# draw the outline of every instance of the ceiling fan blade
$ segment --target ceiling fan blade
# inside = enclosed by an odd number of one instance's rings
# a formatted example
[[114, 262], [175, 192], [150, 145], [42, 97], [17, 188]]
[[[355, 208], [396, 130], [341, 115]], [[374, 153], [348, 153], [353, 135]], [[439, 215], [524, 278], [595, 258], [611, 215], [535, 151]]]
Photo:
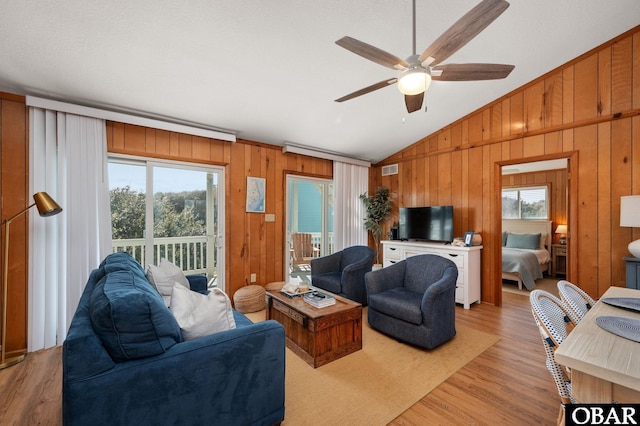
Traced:
[[354, 53], [374, 62], [387, 67], [398, 70], [405, 70], [409, 65], [406, 61], [378, 48], [350, 37], [346, 36], [334, 42], [338, 45]]
[[442, 81], [466, 81], [489, 80], [506, 78], [514, 68], [514, 65], [471, 63], [465, 64], [446, 64], [433, 67], [432, 72], [432, 79]]
[[398, 78], [390, 78], [392, 79], [385, 80], [359, 90], [354, 92], [335, 100], [335, 102], [343, 102], [360, 96], [396, 83]]
[[490, 24], [509, 7], [509, 3], [504, 0], [484, 0], [472, 9], [455, 23], [447, 30], [421, 54], [419, 61], [425, 65], [429, 65], [434, 66], [442, 62], [469, 42]]
[[420, 110], [422, 107], [424, 96], [424, 92], [414, 95], [405, 95], [405, 103], [408, 113], [411, 113]]

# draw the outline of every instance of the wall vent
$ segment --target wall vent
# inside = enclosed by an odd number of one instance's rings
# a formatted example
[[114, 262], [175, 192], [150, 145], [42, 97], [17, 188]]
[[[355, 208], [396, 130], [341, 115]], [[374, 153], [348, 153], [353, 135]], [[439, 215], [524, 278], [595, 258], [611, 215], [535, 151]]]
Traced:
[[382, 176], [386, 176], [399, 174], [398, 173], [398, 163], [390, 165], [384, 166], [382, 168]]

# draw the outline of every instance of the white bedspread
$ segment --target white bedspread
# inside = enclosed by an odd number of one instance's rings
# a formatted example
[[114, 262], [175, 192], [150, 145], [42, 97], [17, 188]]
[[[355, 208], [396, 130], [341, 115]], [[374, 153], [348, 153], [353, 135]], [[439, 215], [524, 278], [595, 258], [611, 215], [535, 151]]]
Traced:
[[[550, 255], [550, 253], [545, 249], [540, 249], [536, 250], [526, 250], [535, 254], [540, 264], [542, 265], [550, 261], [551, 260]], [[525, 249], [517, 249], [519, 250], [523, 250]]]
[[549, 258], [548, 250], [537, 250], [521, 249], [502, 247], [502, 272], [516, 273], [520, 276], [522, 283], [527, 289], [532, 290], [535, 288], [535, 280], [542, 278], [541, 265], [547, 262], [541, 261]]

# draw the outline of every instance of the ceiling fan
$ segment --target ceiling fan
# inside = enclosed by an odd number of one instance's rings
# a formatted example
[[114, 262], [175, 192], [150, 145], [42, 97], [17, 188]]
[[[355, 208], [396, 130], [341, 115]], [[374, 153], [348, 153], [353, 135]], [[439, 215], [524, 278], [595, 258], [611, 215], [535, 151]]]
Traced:
[[506, 78], [515, 67], [511, 65], [475, 63], [438, 65], [473, 39], [509, 7], [509, 3], [504, 0], [483, 0], [456, 22], [418, 56], [416, 52], [416, 23], [415, 0], [413, 0], [413, 54], [404, 60], [378, 48], [350, 37], [346, 36], [336, 41], [336, 44], [367, 59], [386, 67], [401, 71], [398, 77], [387, 79], [354, 92], [335, 100], [341, 102], [355, 98], [398, 82], [399, 91], [404, 94], [407, 111], [410, 113], [421, 109], [423, 103], [424, 95], [432, 80], [447, 81], [467, 81], [501, 79]]

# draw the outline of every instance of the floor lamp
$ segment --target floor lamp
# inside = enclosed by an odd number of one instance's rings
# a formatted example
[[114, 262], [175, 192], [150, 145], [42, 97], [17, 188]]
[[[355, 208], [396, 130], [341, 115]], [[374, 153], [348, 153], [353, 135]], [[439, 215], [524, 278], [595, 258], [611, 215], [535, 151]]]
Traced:
[[34, 203], [30, 205], [26, 208], [8, 219], [1, 224], [5, 226], [4, 259], [4, 267], [2, 295], [3, 302], [2, 317], [2, 332], [0, 366], [0, 370], [18, 363], [25, 359], [25, 354], [9, 358], [5, 358], [6, 338], [7, 308], [8, 268], [9, 270], [9, 247], [10, 223], [15, 219], [28, 211], [31, 207], [36, 206], [39, 212], [40, 216], [46, 217], [55, 215], [61, 212], [62, 208], [45, 192], [38, 192], [33, 195]]

